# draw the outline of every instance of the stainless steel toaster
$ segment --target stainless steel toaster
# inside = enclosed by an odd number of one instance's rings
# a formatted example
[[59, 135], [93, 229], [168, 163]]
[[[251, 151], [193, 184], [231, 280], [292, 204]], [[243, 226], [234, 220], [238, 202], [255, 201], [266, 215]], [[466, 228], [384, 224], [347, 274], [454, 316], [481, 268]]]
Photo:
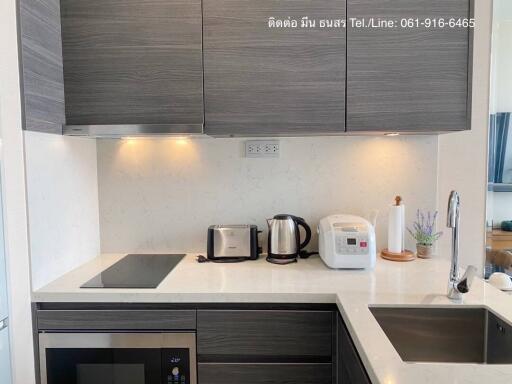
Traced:
[[258, 241], [258, 230], [256, 225], [249, 225], [244, 224], [240, 225], [213, 225], [208, 228], [207, 258], [211, 260], [228, 261], [256, 260], [261, 252]]

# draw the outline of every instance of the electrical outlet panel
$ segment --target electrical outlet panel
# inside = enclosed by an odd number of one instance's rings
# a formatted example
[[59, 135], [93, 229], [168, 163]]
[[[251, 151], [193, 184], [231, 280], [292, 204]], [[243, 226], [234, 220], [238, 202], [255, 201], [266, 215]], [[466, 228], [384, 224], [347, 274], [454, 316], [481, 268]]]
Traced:
[[274, 158], [279, 157], [280, 147], [279, 140], [249, 140], [245, 142], [245, 157], [262, 158]]

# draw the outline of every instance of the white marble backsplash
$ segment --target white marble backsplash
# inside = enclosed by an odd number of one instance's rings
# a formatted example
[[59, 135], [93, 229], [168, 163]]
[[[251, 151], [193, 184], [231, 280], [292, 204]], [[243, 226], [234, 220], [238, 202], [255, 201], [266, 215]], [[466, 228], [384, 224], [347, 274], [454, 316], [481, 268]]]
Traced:
[[[99, 140], [97, 145], [101, 246], [102, 252], [162, 252], [172, 250], [199, 252], [206, 250], [206, 228], [212, 224], [255, 223], [266, 231], [265, 219], [279, 213], [290, 213], [304, 217], [314, 230], [315, 235], [308, 249], [317, 250], [316, 225], [321, 217], [335, 213], [351, 213], [364, 216], [374, 209], [382, 211], [377, 226], [378, 246], [386, 246], [387, 208], [396, 194], [401, 194], [408, 208], [407, 219], [411, 223], [417, 208], [435, 210], [437, 181], [437, 136], [409, 136], [405, 137], [337, 137], [281, 138], [281, 158], [265, 159], [243, 157], [244, 139], [187, 139]], [[409, 248], [414, 243], [408, 238]]]

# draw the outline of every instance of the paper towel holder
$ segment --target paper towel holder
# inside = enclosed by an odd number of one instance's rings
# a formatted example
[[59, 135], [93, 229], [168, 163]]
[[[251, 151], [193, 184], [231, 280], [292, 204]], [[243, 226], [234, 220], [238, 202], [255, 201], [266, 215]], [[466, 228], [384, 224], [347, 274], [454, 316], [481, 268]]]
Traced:
[[392, 261], [403, 262], [411, 261], [415, 259], [416, 258], [414, 252], [411, 251], [406, 249], [400, 253], [395, 253], [389, 252], [387, 248], [381, 251], [381, 257], [384, 259]]
[[[387, 248], [382, 250], [380, 254], [382, 258], [387, 260], [401, 262], [405, 262], [414, 260], [416, 258], [414, 252], [410, 251], [411, 250], [403, 249], [401, 253], [396, 253], [390, 252]], [[398, 195], [395, 198], [395, 206], [400, 206], [402, 202], [402, 197]]]

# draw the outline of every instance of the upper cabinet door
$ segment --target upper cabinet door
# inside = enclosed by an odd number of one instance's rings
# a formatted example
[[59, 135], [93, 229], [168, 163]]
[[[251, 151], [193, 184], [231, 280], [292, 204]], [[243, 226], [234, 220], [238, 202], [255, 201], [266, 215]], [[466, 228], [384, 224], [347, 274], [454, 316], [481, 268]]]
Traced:
[[63, 76], [59, 0], [19, 0], [20, 33], [23, 105], [24, 109], [24, 129], [49, 133], [62, 134], [62, 126], [65, 122]]
[[[347, 95], [347, 131], [401, 131], [424, 132], [449, 131], [469, 129], [468, 89], [469, 85], [470, 32], [468, 28], [445, 25], [450, 19], [468, 19], [470, 15], [470, 0], [348, 0]], [[359, 28], [352, 26], [350, 18], [369, 20], [395, 20], [399, 26], [394, 28]], [[400, 27], [401, 19], [412, 19], [414, 23], [429, 20], [431, 27], [422, 26]]]
[[202, 71], [202, 27], [201, 0], [61, 0], [62, 31], [66, 121], [68, 125], [174, 124], [195, 125], [193, 131], [201, 132], [203, 120]]
[[[314, 135], [343, 132], [345, 127], [345, 71], [346, 31], [342, 26], [329, 28], [319, 26], [322, 20], [334, 23], [346, 17], [346, 0], [203, 0], [205, 89], [205, 133], [218, 136], [293, 135]], [[272, 16], [277, 24], [297, 21], [297, 27], [277, 27], [269, 27], [269, 20]], [[309, 22], [315, 20], [315, 27], [302, 28], [302, 19], [306, 15]]]

